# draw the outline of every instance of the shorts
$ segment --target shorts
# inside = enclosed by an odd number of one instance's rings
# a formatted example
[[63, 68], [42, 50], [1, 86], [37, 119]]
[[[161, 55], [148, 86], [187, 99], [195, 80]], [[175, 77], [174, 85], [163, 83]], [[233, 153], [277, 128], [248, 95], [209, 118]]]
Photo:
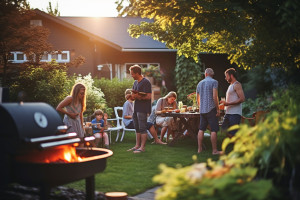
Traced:
[[218, 118], [216, 115], [217, 113], [216, 108], [213, 108], [210, 112], [206, 113], [201, 113], [200, 116], [200, 125], [199, 130], [204, 131], [207, 129], [208, 124], [209, 124], [211, 128], [211, 132], [217, 132], [219, 131], [219, 127]]
[[[241, 115], [237, 114], [225, 114], [224, 119], [222, 125], [222, 130], [226, 130], [231, 127], [231, 126], [240, 124], [241, 119]], [[233, 130], [231, 131], [227, 132], [232, 135], [235, 135], [238, 130]]]
[[98, 133], [100, 132], [94, 134], [95, 138], [102, 138], [102, 134], [104, 137], [106, 135], [105, 131], [104, 133]]
[[136, 131], [136, 133], [145, 134], [147, 134], [147, 113], [138, 112], [134, 112], [133, 115], [133, 119], [134, 127]]
[[172, 129], [172, 130], [176, 130], [176, 128], [177, 128], [173, 117], [165, 117], [157, 116], [156, 121], [156, 125], [160, 126], [161, 127], [168, 127]]
[[[130, 122], [126, 127], [126, 128], [131, 129], [135, 129], [134, 124], [133, 120], [132, 122], [131, 120]], [[153, 125], [153, 123], [149, 122], [147, 122], [147, 130], [149, 130]]]

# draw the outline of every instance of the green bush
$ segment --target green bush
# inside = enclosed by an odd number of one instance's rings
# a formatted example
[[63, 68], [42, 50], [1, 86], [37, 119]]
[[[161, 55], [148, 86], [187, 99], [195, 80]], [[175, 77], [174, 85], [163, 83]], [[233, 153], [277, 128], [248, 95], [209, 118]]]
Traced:
[[188, 103], [192, 104], [192, 102], [187, 99], [187, 95], [196, 91], [197, 84], [200, 82], [203, 77], [202, 76], [204, 72], [204, 68], [200, 61], [197, 63], [191, 58], [187, 58], [183, 56], [177, 56], [176, 61], [175, 74], [176, 74], [175, 78], [176, 82], [177, 93], [178, 97], [177, 96], [178, 101], [183, 101], [184, 105]]
[[235, 137], [225, 139], [221, 147], [224, 152], [233, 149], [226, 154], [222, 155], [218, 161], [213, 161], [208, 159], [206, 163], [195, 164], [191, 166], [176, 169], [164, 166], [161, 167], [162, 173], [154, 177], [154, 181], [164, 185], [158, 190], [156, 199], [172, 200], [175, 199], [277, 199], [296, 199], [299, 194], [300, 185], [299, 180], [300, 158], [298, 151], [300, 144], [300, 105], [298, 105], [300, 98], [300, 87], [291, 86], [288, 90], [275, 91], [273, 95], [273, 100], [269, 107], [271, 111], [264, 121], [251, 128], [247, 124], [241, 125]]
[[155, 199], [160, 200], [193, 200], [197, 199], [214, 200], [220, 199], [225, 200], [238, 200], [242, 199], [255, 200], [261, 200], [267, 197], [272, 188], [272, 184], [271, 181], [265, 180], [255, 180], [256, 169], [251, 167], [241, 168], [232, 168], [228, 166], [210, 166], [210, 170], [205, 163], [201, 163], [190, 166], [176, 169], [162, 165], [160, 166], [162, 173], [154, 177], [154, 181], [164, 185], [158, 189]]
[[287, 87], [274, 89], [270, 94], [270, 92], [266, 93], [263, 95], [259, 95], [255, 100], [251, 99], [247, 99], [243, 104], [243, 116], [250, 117], [254, 112], [262, 110], [270, 110], [283, 111], [289, 106], [291, 99], [295, 102], [300, 102], [300, 86], [298, 85], [291, 85]]
[[162, 81], [162, 76], [158, 66], [155, 66], [151, 65], [147, 68], [142, 68], [142, 74], [149, 77], [153, 77], [155, 84], [156, 84], [160, 86]]
[[113, 114], [112, 113], [112, 109], [110, 109], [107, 105], [107, 103], [103, 93], [100, 88], [96, 87], [95, 84], [94, 80], [91, 76], [89, 73], [88, 75], [84, 76], [79, 75], [74, 77], [74, 83], [78, 83], [78, 82], [82, 83], [86, 86], [87, 90], [86, 112], [85, 110], [84, 115], [88, 117], [92, 115], [96, 109], [100, 109], [102, 110], [109, 115]]
[[68, 82], [66, 70], [67, 70], [66, 66], [59, 65], [55, 61], [50, 63], [46, 63], [40, 66], [34, 66], [32, 65], [27, 67], [24, 71], [20, 72], [20, 76], [16, 78], [17, 80], [11, 85], [10, 89], [11, 101], [18, 101], [18, 96], [20, 92], [24, 92], [25, 96], [23, 101], [36, 102], [45, 102], [49, 104], [55, 108], [61, 100], [65, 98], [69, 91], [65, 89], [65, 85], [68, 85]]
[[263, 110], [270, 110], [271, 104], [271, 102], [272, 96], [266, 95], [260, 95], [262, 96], [258, 96], [255, 100], [251, 99], [250, 98], [245, 101], [242, 106], [243, 106], [243, 116], [248, 117], [252, 117], [252, 114], [255, 112]]
[[125, 90], [129, 88], [132, 88], [134, 80], [132, 79], [125, 79], [122, 81], [121, 82], [118, 78], [114, 78], [111, 80], [105, 79], [103, 78], [99, 79], [95, 78], [94, 80], [95, 82], [94, 83], [95, 87], [97, 87], [101, 89], [101, 90], [104, 94], [104, 96], [107, 102], [107, 106], [112, 109], [117, 106], [123, 106], [124, 102], [126, 101], [124, 95], [125, 97]]

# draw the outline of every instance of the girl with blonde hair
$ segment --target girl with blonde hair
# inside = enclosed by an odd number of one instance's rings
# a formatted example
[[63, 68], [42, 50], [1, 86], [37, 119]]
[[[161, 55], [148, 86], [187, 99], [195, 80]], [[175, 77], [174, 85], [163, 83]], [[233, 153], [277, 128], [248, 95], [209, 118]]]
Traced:
[[65, 114], [64, 117], [63, 121], [68, 127], [69, 128], [67, 132], [76, 132], [78, 136], [78, 137], [82, 138], [84, 137], [83, 118], [83, 113], [86, 109], [86, 86], [81, 83], [76, 83], [72, 88], [70, 95], [66, 97], [63, 101], [60, 102], [56, 109], [57, 111], [62, 113]]

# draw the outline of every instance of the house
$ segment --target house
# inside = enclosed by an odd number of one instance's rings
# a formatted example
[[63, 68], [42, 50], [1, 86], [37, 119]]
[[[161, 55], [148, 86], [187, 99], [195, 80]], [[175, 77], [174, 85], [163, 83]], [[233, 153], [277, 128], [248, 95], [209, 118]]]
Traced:
[[[168, 90], [175, 90], [174, 79], [173, 73], [176, 63], [176, 50], [168, 49], [163, 43], [154, 40], [148, 36], [142, 36], [138, 38], [132, 38], [127, 31], [130, 24], [138, 24], [142, 21], [152, 21], [148, 19], [133, 17], [60, 17], [52, 16], [46, 13], [36, 9], [36, 16], [31, 20], [30, 24], [44, 26], [50, 30], [49, 41], [57, 52], [44, 56], [41, 61], [50, 61], [55, 58], [57, 62], [66, 63], [70, 62], [79, 56], [85, 57], [85, 62], [81, 67], [69, 67], [69, 74], [79, 74], [86, 75], [90, 73], [94, 77], [99, 77], [111, 78], [116, 77], [122, 80], [129, 77], [129, 67], [134, 64], [138, 64], [145, 68], [150, 65], [159, 66], [161, 72], [164, 76], [165, 83]], [[217, 80], [225, 86], [222, 89], [226, 90], [228, 86], [224, 79], [223, 71], [230, 65], [226, 55], [220, 54], [206, 54], [204, 53], [199, 56], [206, 67], [211, 67], [218, 70]], [[14, 62], [22, 62], [26, 61], [26, 56], [20, 52], [14, 52]]]
[[159, 66], [163, 74], [173, 68], [176, 63], [176, 50], [168, 49], [163, 43], [154, 40], [150, 37], [146, 36], [142, 36], [137, 39], [130, 37], [127, 31], [129, 24], [138, 24], [146, 19], [130, 17], [56, 17], [36, 9], [36, 16], [31, 20], [31, 24], [42, 25], [50, 30], [49, 41], [53, 46], [54, 50], [58, 50], [59, 54], [46, 55], [41, 61], [49, 61], [54, 58], [59, 62], [70, 62], [78, 56], [84, 56], [85, 62], [81, 67], [69, 67], [69, 74], [75, 73], [85, 75], [91, 73], [92, 76], [110, 78], [116, 77], [122, 80], [129, 77], [129, 67], [136, 64], [146, 67], [150, 65]]

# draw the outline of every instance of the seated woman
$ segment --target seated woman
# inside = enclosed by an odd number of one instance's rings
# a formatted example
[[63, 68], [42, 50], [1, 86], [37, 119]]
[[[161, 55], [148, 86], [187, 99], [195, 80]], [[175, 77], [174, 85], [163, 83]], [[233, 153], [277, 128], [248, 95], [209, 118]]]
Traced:
[[[131, 89], [127, 89], [125, 92], [125, 99], [128, 100], [124, 103], [123, 108], [123, 115], [122, 113], [123, 122], [126, 128], [133, 129], [134, 129], [134, 124], [132, 118], [132, 116], [134, 111], [133, 102], [134, 104], [134, 99], [132, 95], [131, 94]], [[156, 130], [155, 129], [153, 123], [149, 122], [147, 122], [147, 128], [153, 137], [155, 141], [156, 144], [167, 144], [165, 143], [164, 143], [158, 139]], [[137, 149], [140, 147], [136, 146], [132, 148], [128, 150], [131, 150]]]
[[109, 149], [109, 140], [108, 136], [106, 132], [104, 132], [105, 127], [107, 124], [107, 119], [108, 117], [106, 113], [103, 113], [103, 111], [99, 109], [95, 111], [93, 115], [95, 118], [91, 121], [94, 137], [95, 135], [95, 144], [92, 145], [96, 147], [97, 147], [101, 137], [102, 139], [103, 137], [105, 148]]
[[176, 125], [174, 121], [173, 117], [164, 117], [160, 116], [162, 109], [163, 111], [165, 107], [168, 107], [172, 109], [177, 109], [177, 103], [176, 101], [177, 95], [175, 92], [171, 91], [165, 97], [161, 98], [157, 101], [156, 108], [156, 114], [158, 114], [158, 116], [156, 118], [156, 123], [157, 125], [162, 127], [161, 133], [160, 140], [163, 141], [164, 136], [167, 131], [167, 143], [169, 139], [169, 135], [171, 134], [174, 139], [175, 135], [174, 132], [176, 129]]

